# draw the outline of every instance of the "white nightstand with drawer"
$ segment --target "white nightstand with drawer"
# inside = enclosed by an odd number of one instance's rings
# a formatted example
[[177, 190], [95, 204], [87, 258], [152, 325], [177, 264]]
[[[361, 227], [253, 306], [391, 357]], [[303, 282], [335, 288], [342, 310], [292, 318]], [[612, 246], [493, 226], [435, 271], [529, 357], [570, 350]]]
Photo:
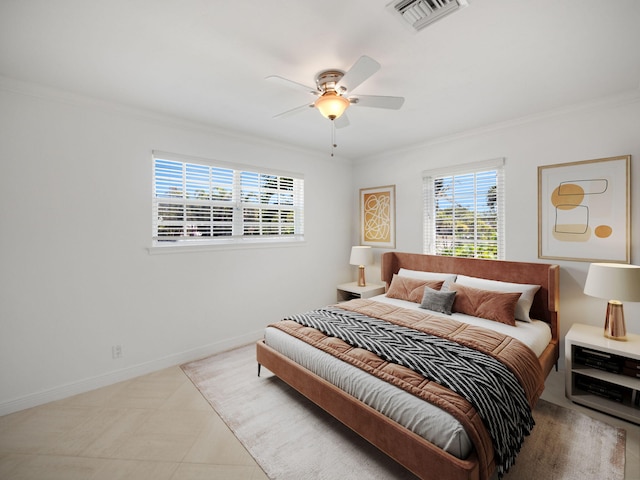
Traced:
[[602, 327], [579, 324], [573, 324], [565, 339], [566, 393], [567, 398], [574, 402], [635, 423], [640, 425], [640, 335], [627, 334], [628, 341], [617, 341], [606, 338]]

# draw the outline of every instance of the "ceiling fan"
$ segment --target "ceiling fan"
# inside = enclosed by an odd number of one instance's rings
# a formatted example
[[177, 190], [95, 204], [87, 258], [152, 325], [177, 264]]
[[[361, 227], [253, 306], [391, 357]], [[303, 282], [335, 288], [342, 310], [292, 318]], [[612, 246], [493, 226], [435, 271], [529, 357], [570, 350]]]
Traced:
[[362, 55], [347, 72], [335, 69], [324, 70], [317, 74], [315, 80], [316, 87], [312, 87], [275, 75], [266, 77], [267, 80], [273, 81], [310, 93], [318, 98], [313, 101], [274, 116], [275, 119], [289, 116], [310, 108], [317, 108], [323, 116], [332, 121], [337, 129], [349, 126], [349, 121], [344, 111], [351, 106], [359, 106], [399, 110], [404, 102], [404, 97], [367, 95], [357, 95], [353, 93], [356, 88], [380, 69], [381, 65], [370, 57]]

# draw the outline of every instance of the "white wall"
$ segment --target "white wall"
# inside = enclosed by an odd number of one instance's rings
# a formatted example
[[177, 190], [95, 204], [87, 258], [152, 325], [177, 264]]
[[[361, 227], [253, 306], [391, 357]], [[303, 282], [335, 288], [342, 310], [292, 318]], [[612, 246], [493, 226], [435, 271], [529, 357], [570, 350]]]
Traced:
[[[582, 291], [589, 263], [583, 262], [538, 259], [537, 232], [537, 166], [631, 154], [632, 240], [631, 263], [640, 264], [640, 162], [640, 92], [633, 93], [568, 111], [545, 115], [435, 142], [402, 152], [387, 153], [358, 162], [354, 169], [354, 215], [358, 214], [357, 197], [359, 188], [396, 184], [397, 251], [422, 252], [422, 187], [421, 172], [428, 169], [501, 157], [506, 157], [506, 256], [508, 260], [556, 263], [561, 266], [560, 299], [560, 330], [563, 337], [574, 322], [603, 326], [607, 301], [585, 296]], [[629, 332], [640, 334], [640, 304], [626, 302], [625, 309], [627, 328]], [[377, 272], [371, 271], [370, 278], [378, 277], [379, 267]], [[358, 235], [355, 229], [352, 234], [357, 240]]]
[[[357, 244], [358, 188], [395, 184], [397, 199], [397, 251], [422, 251], [421, 172], [425, 169], [499, 157], [507, 158], [507, 257], [512, 260], [539, 261], [537, 257], [537, 166], [627, 154], [632, 154], [632, 263], [640, 264], [640, 152], [640, 99], [638, 94], [584, 108], [441, 140], [401, 152], [385, 153], [352, 166], [348, 161], [224, 133], [0, 79], [0, 410], [0, 415], [253, 341], [261, 335], [264, 325], [289, 313], [332, 302], [335, 298], [335, 285], [356, 278], [348, 262], [350, 244]], [[152, 149], [300, 172], [305, 175], [306, 244], [300, 246], [150, 255], [151, 209], [151, 153]], [[575, 322], [603, 325], [605, 302], [581, 294], [588, 263], [557, 261], [561, 266], [561, 335]], [[625, 304], [629, 332], [640, 333], [640, 304]], [[379, 278], [379, 267], [367, 267], [367, 278], [371, 283]], [[123, 345], [123, 359], [111, 359], [111, 346]]]
[[[350, 205], [352, 182], [350, 161], [256, 141], [34, 87], [0, 81], [0, 307], [0, 415], [259, 339], [266, 324], [280, 319], [283, 315], [335, 301], [335, 285], [350, 280], [353, 274], [348, 264], [352, 228]], [[305, 244], [297, 246], [216, 250], [201, 252], [150, 255], [152, 171], [151, 153], [153, 149], [297, 172], [305, 175]], [[123, 359], [112, 360], [112, 345], [122, 345]]]

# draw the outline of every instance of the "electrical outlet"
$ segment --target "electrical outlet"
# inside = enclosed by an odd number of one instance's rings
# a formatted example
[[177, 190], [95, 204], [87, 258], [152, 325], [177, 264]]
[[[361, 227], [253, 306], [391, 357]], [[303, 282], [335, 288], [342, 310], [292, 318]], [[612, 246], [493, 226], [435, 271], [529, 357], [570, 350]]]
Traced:
[[122, 346], [120, 345], [115, 345], [113, 346], [112, 347], [112, 358], [115, 359], [121, 358], [123, 355], [122, 350]]

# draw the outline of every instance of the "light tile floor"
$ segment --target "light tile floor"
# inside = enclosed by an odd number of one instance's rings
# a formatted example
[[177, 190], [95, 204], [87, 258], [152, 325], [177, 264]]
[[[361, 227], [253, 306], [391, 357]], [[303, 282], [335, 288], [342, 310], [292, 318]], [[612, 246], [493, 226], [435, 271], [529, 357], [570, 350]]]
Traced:
[[[107, 480], [131, 479], [142, 480], [267, 480], [266, 476], [178, 366], [28, 410], [0, 417], [0, 479], [21, 480]], [[627, 430], [626, 480], [640, 480], [640, 427], [572, 404], [564, 396], [564, 377], [562, 371], [550, 374], [543, 398], [559, 405], [575, 409]]]
[[266, 476], [179, 367], [173, 367], [155, 373], [27, 410], [0, 417], [0, 479], [67, 480], [81, 479], [192, 480], [267, 480]]

